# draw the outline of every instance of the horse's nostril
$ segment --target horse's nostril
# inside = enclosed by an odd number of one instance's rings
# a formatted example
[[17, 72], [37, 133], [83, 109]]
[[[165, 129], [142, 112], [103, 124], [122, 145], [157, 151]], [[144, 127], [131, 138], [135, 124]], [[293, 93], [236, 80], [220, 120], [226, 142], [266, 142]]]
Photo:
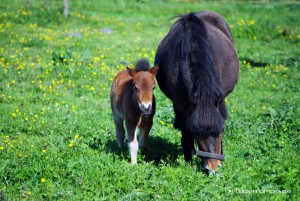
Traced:
[[204, 168], [204, 172], [205, 174], [210, 175], [211, 173], [210, 169], [206, 166]]
[[147, 113], [151, 111], [152, 107], [152, 105], [150, 104], [147, 105], [141, 104], [141, 107], [140, 107], [142, 111]]
[[209, 175], [217, 173], [213, 170], [211, 170], [206, 166], [204, 169], [205, 174]]

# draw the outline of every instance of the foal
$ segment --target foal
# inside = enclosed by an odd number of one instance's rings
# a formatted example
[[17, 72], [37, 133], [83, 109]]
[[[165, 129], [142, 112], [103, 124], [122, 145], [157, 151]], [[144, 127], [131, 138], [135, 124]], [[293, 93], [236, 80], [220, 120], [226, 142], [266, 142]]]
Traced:
[[[155, 113], [155, 99], [153, 93], [155, 86], [155, 82], [154, 78], [158, 69], [158, 65], [151, 68], [147, 60], [141, 60], [137, 62], [135, 69], [128, 68], [122, 71], [117, 74], [113, 81], [110, 94], [111, 107], [116, 127], [116, 136], [118, 144], [120, 148], [124, 148], [125, 130], [123, 124], [125, 119], [125, 124], [128, 136], [130, 154], [131, 156], [131, 164], [137, 164], [137, 154], [138, 148], [144, 148], [147, 143], [149, 133], [153, 123], [153, 117]], [[137, 140], [137, 136], [139, 133], [139, 143]]]

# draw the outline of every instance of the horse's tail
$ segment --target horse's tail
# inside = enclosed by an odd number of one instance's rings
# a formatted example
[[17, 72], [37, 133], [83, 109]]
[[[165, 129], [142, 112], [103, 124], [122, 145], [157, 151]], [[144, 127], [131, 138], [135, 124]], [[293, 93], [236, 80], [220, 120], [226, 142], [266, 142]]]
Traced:
[[[187, 127], [191, 130], [200, 130], [206, 127], [209, 127], [217, 121], [214, 107], [217, 101], [224, 102], [224, 95], [221, 84], [212, 60], [211, 50], [208, 39], [205, 23], [193, 13], [190, 13], [180, 18], [177, 22], [182, 29], [179, 43], [181, 45], [177, 47], [177, 55], [179, 59], [179, 66], [181, 78], [188, 93], [189, 102], [195, 105], [194, 109], [187, 120]], [[224, 119], [227, 116], [225, 108]]]
[[150, 65], [148, 60], [146, 59], [142, 59], [140, 60], [136, 63], [135, 68], [137, 71], [148, 71], [150, 69]]

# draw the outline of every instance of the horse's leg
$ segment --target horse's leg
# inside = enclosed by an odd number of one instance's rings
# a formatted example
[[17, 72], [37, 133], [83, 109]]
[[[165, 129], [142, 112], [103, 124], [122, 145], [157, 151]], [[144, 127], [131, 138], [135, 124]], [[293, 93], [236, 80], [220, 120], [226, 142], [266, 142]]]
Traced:
[[192, 156], [195, 150], [194, 145], [194, 141], [192, 135], [188, 133], [187, 132], [182, 130], [182, 136], [181, 140], [184, 156], [184, 157], [187, 162], [192, 160]]
[[140, 128], [139, 144], [139, 148], [141, 149], [145, 149], [147, 145], [149, 135], [152, 125], [152, 121], [151, 124], [146, 126], [147, 127], [144, 127]]
[[137, 138], [137, 128], [134, 124], [126, 122], [126, 127], [128, 135], [128, 138], [129, 144], [128, 144], [131, 157], [131, 162], [132, 164], [136, 164], [137, 162], [138, 143]]
[[184, 109], [181, 108], [180, 105], [176, 105], [174, 101], [173, 103], [173, 107], [176, 115], [175, 116], [174, 127], [180, 129], [182, 134], [181, 141], [184, 157], [187, 162], [192, 160], [192, 156], [195, 150], [194, 145], [194, 141], [193, 136], [184, 129], [181, 123], [187, 121], [183, 119], [187, 118]]
[[114, 121], [116, 126], [116, 137], [118, 144], [120, 148], [124, 148], [125, 131], [123, 124], [123, 120], [124, 121], [122, 118], [118, 117], [114, 117]]

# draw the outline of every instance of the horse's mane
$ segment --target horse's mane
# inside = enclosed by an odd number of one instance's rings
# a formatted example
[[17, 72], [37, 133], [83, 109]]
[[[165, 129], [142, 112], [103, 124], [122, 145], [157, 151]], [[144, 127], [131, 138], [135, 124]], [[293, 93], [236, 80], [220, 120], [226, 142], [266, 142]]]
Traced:
[[169, 47], [169, 53], [171, 57], [176, 58], [169, 61], [176, 61], [179, 63], [174, 63], [168, 66], [179, 65], [179, 75], [178, 79], [182, 81], [187, 93], [189, 102], [196, 105], [194, 111], [187, 121], [188, 126], [191, 129], [197, 129], [201, 119], [206, 119], [206, 121], [213, 121], [213, 113], [209, 108], [215, 107], [215, 103], [220, 100], [221, 107], [225, 107], [220, 110], [225, 119], [227, 116], [226, 110], [224, 102], [224, 95], [221, 84], [212, 61], [210, 45], [209, 47], [206, 28], [204, 22], [195, 15], [195, 13], [189, 13], [189, 14], [181, 16], [171, 28], [169, 33], [172, 47]]
[[137, 71], [148, 71], [150, 69], [150, 65], [148, 60], [146, 59], [142, 59], [140, 60], [136, 63], [135, 68]]

